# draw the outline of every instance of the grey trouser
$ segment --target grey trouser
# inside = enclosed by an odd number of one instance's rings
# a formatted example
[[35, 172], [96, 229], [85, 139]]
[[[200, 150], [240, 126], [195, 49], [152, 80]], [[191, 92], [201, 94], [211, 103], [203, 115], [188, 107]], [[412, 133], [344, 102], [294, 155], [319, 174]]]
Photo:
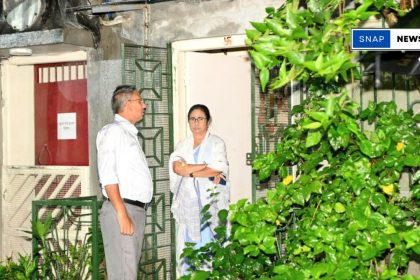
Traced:
[[145, 224], [145, 218], [146, 214], [144, 209], [140, 207], [125, 203], [126, 210], [134, 225], [134, 233], [132, 236], [128, 235], [123, 235], [120, 233], [120, 229], [115, 210], [110, 201], [104, 201], [103, 205], [100, 211], [100, 218], [99, 216], [105, 252], [107, 276], [109, 280], [136, 280], [137, 278], [138, 266], [141, 255], [144, 236]]

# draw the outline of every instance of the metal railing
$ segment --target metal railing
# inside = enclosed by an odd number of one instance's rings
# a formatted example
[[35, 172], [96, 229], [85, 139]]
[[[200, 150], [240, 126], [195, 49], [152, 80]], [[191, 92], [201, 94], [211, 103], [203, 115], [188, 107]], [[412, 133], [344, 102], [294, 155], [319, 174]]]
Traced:
[[98, 210], [102, 202], [97, 200], [97, 196], [84, 197], [61, 199], [39, 200], [32, 202], [32, 245], [34, 257], [38, 257], [38, 273], [47, 273], [49, 278], [58, 279], [69, 279], [69, 274], [78, 275], [77, 279], [99, 279], [101, 257], [99, 245], [101, 236], [98, 219]]

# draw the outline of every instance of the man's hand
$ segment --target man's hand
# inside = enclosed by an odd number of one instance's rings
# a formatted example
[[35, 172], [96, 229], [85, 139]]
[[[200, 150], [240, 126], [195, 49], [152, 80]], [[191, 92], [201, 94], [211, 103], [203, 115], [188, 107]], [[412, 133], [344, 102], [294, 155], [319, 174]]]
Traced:
[[112, 204], [116, 212], [118, 221], [120, 228], [120, 233], [124, 235], [133, 235], [134, 233], [134, 228], [133, 223], [130, 217], [129, 217], [123, 201], [120, 194], [118, 184], [111, 184], [105, 186], [105, 189], [107, 193], [108, 197]]
[[124, 211], [126, 213], [119, 213], [117, 214], [118, 220], [118, 222], [120, 226], [120, 233], [124, 235], [133, 235], [134, 233], [134, 227], [132, 222], [130, 218], [126, 212]]

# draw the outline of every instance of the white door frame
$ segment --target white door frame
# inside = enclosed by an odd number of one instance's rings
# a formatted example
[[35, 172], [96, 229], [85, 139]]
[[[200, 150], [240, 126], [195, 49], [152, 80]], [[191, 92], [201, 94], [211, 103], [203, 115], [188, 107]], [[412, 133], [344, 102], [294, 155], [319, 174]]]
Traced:
[[246, 47], [245, 41], [246, 35], [226, 35], [228, 36], [220, 37], [204, 38], [188, 40], [176, 41], [171, 44], [172, 58], [172, 67], [173, 103], [173, 115], [174, 125], [173, 129], [174, 135], [174, 143], [176, 143], [186, 136], [188, 130], [186, 122], [180, 120], [184, 120], [188, 109], [191, 105], [188, 101], [189, 99], [186, 95], [185, 87], [184, 62], [184, 58], [185, 52], [215, 50], [229, 49]]

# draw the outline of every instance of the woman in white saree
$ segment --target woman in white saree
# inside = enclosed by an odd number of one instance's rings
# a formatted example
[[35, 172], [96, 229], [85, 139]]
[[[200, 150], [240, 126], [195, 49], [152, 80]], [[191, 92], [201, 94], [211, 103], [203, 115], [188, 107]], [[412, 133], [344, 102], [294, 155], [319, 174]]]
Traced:
[[[204, 105], [198, 104], [191, 107], [188, 113], [188, 122], [192, 135], [178, 143], [175, 150], [170, 157], [169, 165], [171, 190], [174, 195], [171, 210], [176, 222], [176, 243], [177, 271], [178, 277], [184, 275], [188, 266], [187, 260], [179, 258], [185, 246], [185, 242], [194, 242], [196, 248], [202, 247], [213, 239], [215, 234], [214, 229], [218, 223], [217, 212], [223, 209], [228, 209], [229, 201], [229, 184], [228, 175], [229, 169], [224, 141], [219, 137], [208, 132], [211, 117], [208, 108]], [[206, 204], [210, 204], [209, 212], [213, 217], [206, 223], [201, 226], [201, 210]], [[218, 193], [216, 197], [210, 196], [212, 192]]]

